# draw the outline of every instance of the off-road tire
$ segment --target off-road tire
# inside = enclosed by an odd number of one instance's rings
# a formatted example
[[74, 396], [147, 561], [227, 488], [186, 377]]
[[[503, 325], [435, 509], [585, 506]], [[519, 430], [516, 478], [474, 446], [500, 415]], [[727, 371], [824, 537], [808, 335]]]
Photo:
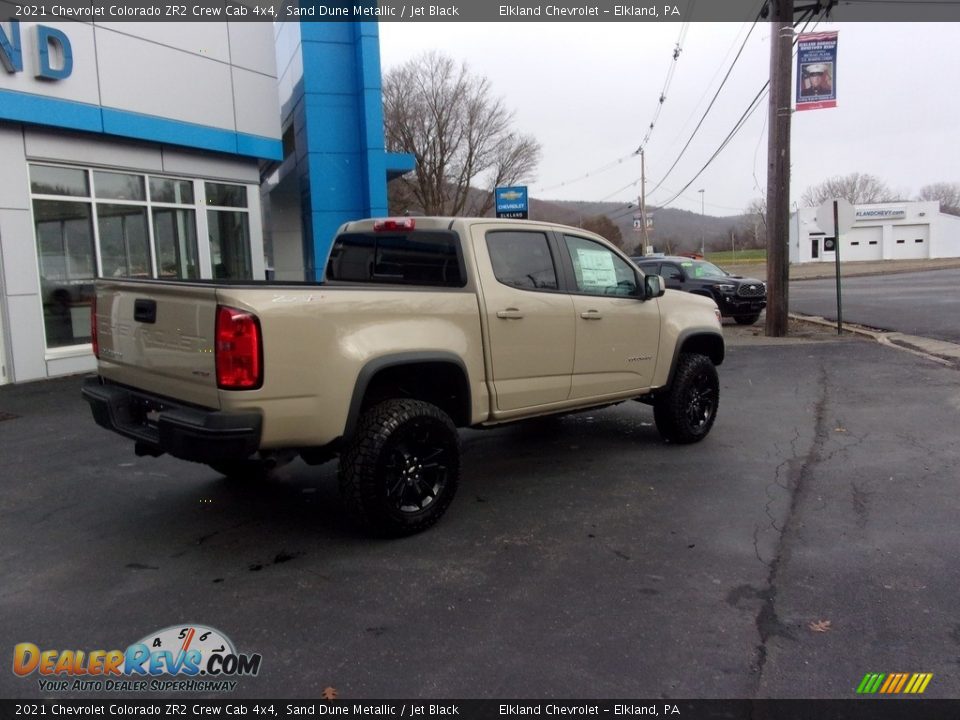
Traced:
[[755, 323], [759, 318], [759, 312], [758, 314], [744, 315], [734, 317], [735, 322], [740, 325], [751, 325]]
[[680, 353], [671, 389], [658, 397], [654, 403], [654, 416], [658, 431], [665, 440], [679, 444], [688, 444], [700, 441], [709, 433], [717, 415], [719, 396], [719, 384], [716, 368], [707, 356], [691, 353]]
[[339, 478], [341, 498], [350, 517], [364, 531], [377, 536], [399, 536], [417, 533], [435, 524], [449, 507], [457, 490], [460, 471], [460, 447], [457, 429], [447, 414], [434, 405], [419, 400], [392, 399], [372, 407], [361, 416], [356, 430], [340, 457]]

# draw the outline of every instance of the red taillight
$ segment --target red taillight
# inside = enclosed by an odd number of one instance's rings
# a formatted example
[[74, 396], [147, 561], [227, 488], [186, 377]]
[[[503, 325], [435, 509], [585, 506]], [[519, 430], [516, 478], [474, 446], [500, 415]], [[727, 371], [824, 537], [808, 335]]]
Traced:
[[252, 314], [230, 307], [218, 306], [216, 321], [216, 333], [215, 358], [218, 387], [222, 389], [256, 389], [262, 385], [262, 360], [260, 327], [258, 319]]
[[374, 232], [399, 231], [413, 231], [415, 228], [415, 222], [414, 218], [386, 218], [388, 219], [375, 220], [373, 226]]
[[97, 308], [96, 295], [94, 295], [92, 300], [90, 312], [90, 322], [91, 340], [93, 352], [96, 358], [99, 359], [99, 348], [97, 328]]

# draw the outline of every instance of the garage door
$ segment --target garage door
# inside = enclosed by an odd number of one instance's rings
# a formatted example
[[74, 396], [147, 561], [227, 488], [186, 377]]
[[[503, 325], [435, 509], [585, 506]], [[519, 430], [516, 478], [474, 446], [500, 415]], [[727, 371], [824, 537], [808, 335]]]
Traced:
[[892, 227], [893, 233], [892, 258], [897, 259], [920, 259], [929, 257], [929, 225], [905, 225]]
[[850, 261], [881, 260], [883, 256], [882, 245], [883, 227], [863, 227], [851, 229], [845, 236], [841, 236], [842, 243], [841, 250], [841, 261]]

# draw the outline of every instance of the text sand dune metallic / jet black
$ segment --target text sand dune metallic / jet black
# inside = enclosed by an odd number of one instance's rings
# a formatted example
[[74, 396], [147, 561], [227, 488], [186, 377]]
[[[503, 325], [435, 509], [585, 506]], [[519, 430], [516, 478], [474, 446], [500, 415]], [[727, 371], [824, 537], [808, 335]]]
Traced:
[[716, 303], [724, 317], [732, 317], [739, 324], [749, 325], [755, 323], [766, 304], [766, 284], [759, 280], [731, 275], [714, 264], [705, 261], [682, 257], [667, 256], [663, 257], [633, 257], [634, 262], [647, 274], [660, 274], [664, 279], [668, 289], [682, 290], [712, 298]]

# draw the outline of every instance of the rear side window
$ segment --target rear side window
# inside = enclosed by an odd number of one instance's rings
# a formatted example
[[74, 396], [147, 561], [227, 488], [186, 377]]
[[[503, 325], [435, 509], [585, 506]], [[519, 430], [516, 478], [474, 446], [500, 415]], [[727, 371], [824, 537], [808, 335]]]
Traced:
[[501, 283], [516, 288], [531, 290], [558, 290], [558, 284], [555, 266], [546, 235], [542, 232], [524, 231], [494, 231], [486, 233], [487, 246], [496, 279]]
[[464, 271], [460, 256], [458, 239], [455, 233], [447, 231], [416, 230], [409, 233], [345, 233], [336, 238], [326, 269], [326, 279], [334, 281], [454, 287], [462, 287], [466, 284]]
[[675, 280], [679, 281], [683, 279], [683, 274], [677, 266], [669, 264], [663, 264], [660, 274], [667, 280]]

